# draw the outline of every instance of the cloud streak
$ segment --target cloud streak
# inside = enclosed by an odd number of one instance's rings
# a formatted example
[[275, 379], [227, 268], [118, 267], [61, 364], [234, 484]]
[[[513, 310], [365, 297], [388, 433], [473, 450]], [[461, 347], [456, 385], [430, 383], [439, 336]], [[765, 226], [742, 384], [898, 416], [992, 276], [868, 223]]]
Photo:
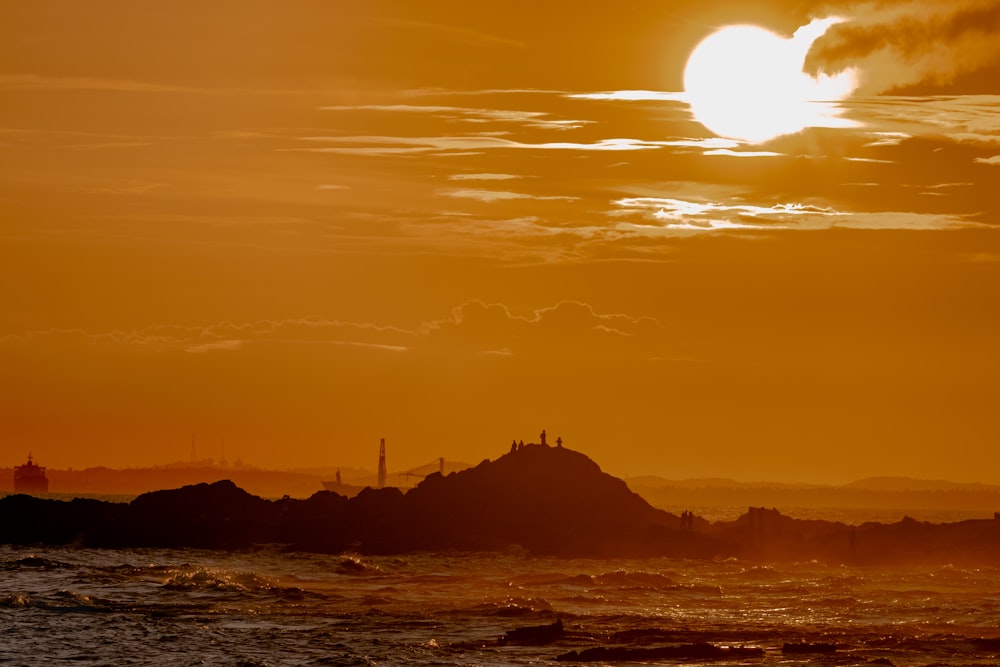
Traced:
[[503, 356], [550, 356], [572, 348], [597, 346], [610, 354], [631, 356], [641, 348], [647, 351], [660, 346], [663, 327], [655, 318], [618, 313], [602, 313], [583, 302], [565, 301], [538, 308], [525, 315], [515, 314], [507, 305], [472, 299], [456, 307], [445, 317], [426, 321], [412, 329], [374, 324], [310, 318], [245, 322], [221, 322], [201, 327], [161, 325], [126, 331], [91, 332], [81, 329], [55, 329], [0, 336], [0, 347], [15, 347], [20, 344], [48, 347], [98, 346], [145, 352], [201, 355], [241, 353], [261, 345], [299, 346], [314, 345], [361, 348], [394, 353], [499, 354]]
[[[690, 149], [703, 149], [705, 155], [734, 155], [733, 149], [742, 146], [740, 142], [717, 138], [685, 138], [669, 140], [645, 140], [630, 138], [609, 138], [588, 142], [524, 142], [498, 137], [473, 135], [408, 137], [375, 135], [371, 136], [319, 136], [303, 137], [302, 141], [330, 144], [316, 147], [278, 149], [285, 152], [308, 152], [353, 155], [382, 156], [417, 155], [472, 155], [491, 150], [513, 150], [615, 152], [646, 151], [667, 148]], [[758, 157], [762, 153], [739, 154]]]
[[570, 119], [555, 119], [549, 112], [436, 105], [400, 104], [391, 104], [385, 105], [372, 104], [347, 106], [343, 105], [320, 107], [325, 111], [353, 112], [353, 111], [432, 115], [447, 121], [474, 124], [511, 124], [538, 130], [565, 130], [578, 129], [592, 123], [593, 121]]
[[574, 201], [578, 199], [577, 197], [567, 196], [543, 196], [507, 191], [497, 191], [481, 189], [457, 189], [440, 192], [444, 196], [461, 199], [472, 199], [488, 203], [498, 201], [521, 200], [554, 201]]
[[905, 212], [901, 211], [843, 211], [830, 207], [799, 203], [778, 203], [766, 206], [748, 203], [736, 194], [724, 200], [697, 200], [678, 197], [629, 197], [615, 200], [609, 215], [615, 218], [642, 218], [646, 224], [618, 223], [616, 230], [642, 236], [686, 235], [711, 232], [744, 231], [850, 229], [936, 231], [969, 228], [991, 228], [973, 220], [971, 215]]

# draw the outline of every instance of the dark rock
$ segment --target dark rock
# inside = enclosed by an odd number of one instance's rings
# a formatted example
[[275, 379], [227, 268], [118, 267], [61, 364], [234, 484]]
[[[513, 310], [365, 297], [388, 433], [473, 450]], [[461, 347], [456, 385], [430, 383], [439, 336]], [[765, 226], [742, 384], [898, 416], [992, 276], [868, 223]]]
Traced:
[[828, 643], [785, 643], [782, 648], [782, 653], [787, 654], [820, 654], [836, 652], [836, 645]]
[[568, 449], [532, 445], [449, 476], [431, 475], [406, 495], [412, 540], [426, 549], [447, 548], [470, 550], [496, 550], [518, 545], [533, 553], [561, 555], [615, 556], [668, 555], [700, 557], [719, 555], [719, 544], [705, 536], [675, 529], [678, 517], [654, 508], [627, 487], [623, 481], [605, 473], [588, 457]]
[[982, 651], [990, 651], [988, 652], [1000, 651], [1000, 638], [974, 638], [970, 640], [975, 648]]
[[497, 641], [499, 645], [541, 646], [555, 642], [566, 636], [561, 618], [557, 619], [553, 624], [524, 627], [506, 631], [504, 636]]
[[173, 490], [157, 491], [141, 495], [129, 504], [126, 519], [121, 529], [122, 546], [229, 548], [244, 547], [273, 539], [279, 515], [273, 503], [247, 493], [228, 479], [210, 484], [203, 483]]
[[764, 655], [764, 650], [756, 647], [721, 647], [706, 643], [696, 643], [676, 646], [632, 648], [622, 647], [598, 647], [569, 652], [556, 657], [557, 661], [578, 662], [608, 662], [670, 660], [712, 660], [760, 657]]

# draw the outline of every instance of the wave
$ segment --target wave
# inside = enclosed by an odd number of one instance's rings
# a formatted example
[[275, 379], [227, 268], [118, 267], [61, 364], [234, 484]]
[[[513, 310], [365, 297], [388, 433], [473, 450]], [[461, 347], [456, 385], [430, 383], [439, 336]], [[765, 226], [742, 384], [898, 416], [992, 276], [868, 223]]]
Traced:
[[713, 584], [701, 584], [679, 583], [671, 574], [623, 569], [595, 575], [581, 574], [570, 575], [556, 574], [539, 577], [521, 578], [519, 584], [528, 588], [538, 588], [554, 586], [561, 586], [586, 589], [590, 593], [599, 594], [602, 590], [622, 592], [633, 591], [692, 593], [711, 595], [723, 594], [721, 586]]
[[641, 571], [617, 570], [612, 572], [601, 574], [594, 577], [594, 582], [599, 585], [638, 586], [654, 588], [669, 588], [677, 585], [675, 580], [666, 574]]
[[523, 617], [541, 614], [551, 614], [554, 610], [549, 601], [543, 598], [537, 598], [509, 596], [504, 598], [487, 601], [469, 608], [452, 610], [454, 614], [467, 614], [506, 617]]
[[344, 554], [339, 559], [333, 568], [336, 573], [346, 575], [376, 575], [383, 574], [383, 570], [379, 566], [365, 561], [360, 555], [354, 554]]
[[163, 589], [189, 591], [193, 590], [235, 592], [258, 592], [265, 591], [269, 592], [282, 589], [276, 582], [268, 578], [260, 576], [252, 572], [244, 572], [206, 567], [200, 567], [194, 568], [187, 566], [167, 578], [163, 585]]
[[0, 569], [7, 571], [13, 571], [25, 569], [45, 570], [68, 569], [76, 567], [75, 565], [51, 559], [33, 555], [29, 555], [17, 559], [6, 561], [0, 564]]
[[9, 595], [0, 596], [0, 608], [25, 608], [31, 606], [32, 602], [30, 596], [23, 594], [7, 594]]
[[122, 609], [121, 605], [110, 600], [69, 590], [59, 590], [54, 593], [32, 595], [21, 593], [8, 594], [0, 597], [0, 609], [26, 609], [30, 608], [56, 612], [112, 612]]

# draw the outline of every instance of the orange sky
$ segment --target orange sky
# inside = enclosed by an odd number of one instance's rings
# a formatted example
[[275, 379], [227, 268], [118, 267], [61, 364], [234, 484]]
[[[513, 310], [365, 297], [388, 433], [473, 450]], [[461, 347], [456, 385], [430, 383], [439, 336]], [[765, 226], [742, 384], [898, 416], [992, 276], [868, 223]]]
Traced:
[[[999, 483], [1000, 292], [1000, 2], [697, 2], [570, 3], [347, 0], [174, 2], [7, 0], [0, 5], [0, 425], [0, 465], [20, 464], [30, 449], [48, 467], [155, 465], [188, 457], [193, 433], [201, 454], [217, 456], [224, 438], [227, 457], [266, 467], [374, 466], [379, 437], [390, 443], [390, 470], [417, 466], [439, 456], [472, 463], [504, 453], [512, 438], [535, 440], [543, 427], [615, 474], [834, 482], [884, 474]], [[855, 127], [815, 127], [759, 145], [716, 137], [694, 119], [682, 93], [685, 60], [698, 42], [724, 24], [753, 22], [787, 36], [816, 16], [845, 19], [816, 41], [806, 61], [812, 72], [856, 67], [860, 86], [837, 110]]]

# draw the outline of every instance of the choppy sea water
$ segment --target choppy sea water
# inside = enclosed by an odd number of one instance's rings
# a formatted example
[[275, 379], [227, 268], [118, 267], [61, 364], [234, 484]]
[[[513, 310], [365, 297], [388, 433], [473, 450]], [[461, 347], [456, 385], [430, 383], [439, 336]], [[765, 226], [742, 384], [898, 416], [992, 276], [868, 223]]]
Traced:
[[[232, 553], [192, 550], [98, 550], [78, 548], [0, 547], [0, 662], [15, 665], [68, 664], [133, 665], [556, 665], [558, 655], [595, 646], [664, 646], [702, 643], [761, 647], [764, 655], [710, 664], [859, 665], [882, 659], [896, 665], [1000, 665], [1000, 570], [949, 567], [874, 569], [815, 563], [766, 566], [737, 561], [629, 560], [581, 560], [537, 558], [518, 552], [499, 554], [428, 554], [381, 557], [287, 553], [275, 548]], [[554, 643], [538, 646], [505, 645], [497, 641], [510, 629], [551, 624], [561, 618], [566, 634]], [[784, 643], [834, 644], [837, 651], [823, 654], [783, 654]], [[687, 659], [654, 664], [709, 664]]]

